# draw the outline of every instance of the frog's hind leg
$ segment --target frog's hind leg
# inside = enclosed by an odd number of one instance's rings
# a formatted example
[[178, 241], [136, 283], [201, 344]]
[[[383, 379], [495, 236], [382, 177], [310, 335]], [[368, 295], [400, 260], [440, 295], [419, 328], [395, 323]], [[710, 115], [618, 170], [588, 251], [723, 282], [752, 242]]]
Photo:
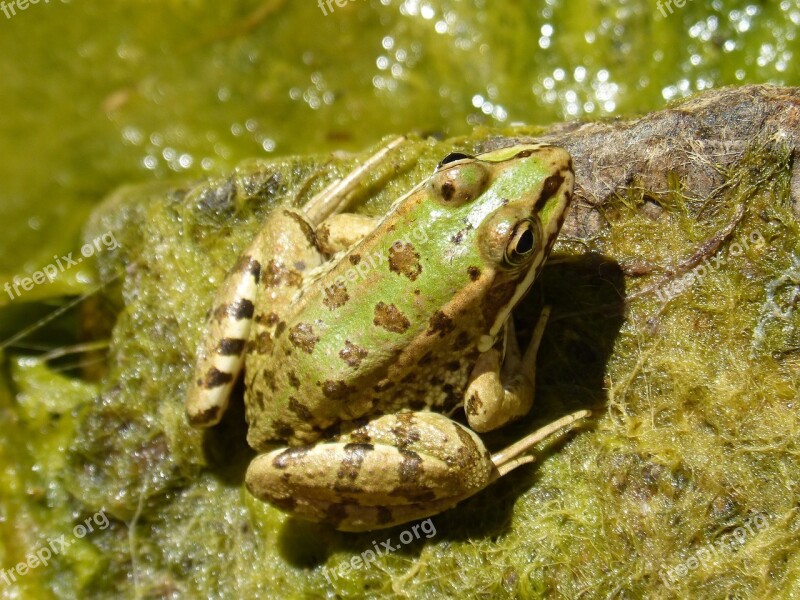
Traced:
[[257, 297], [258, 286], [261, 276], [262, 264], [246, 252], [229, 274], [215, 297], [212, 310], [208, 314], [203, 340], [198, 350], [194, 372], [185, 403], [186, 412], [190, 423], [198, 427], [207, 427], [218, 423], [227, 408], [230, 393], [241, 371], [246, 342], [249, 338]]
[[267, 353], [271, 346], [272, 334], [282, 315], [302, 286], [304, 272], [319, 267], [324, 259], [316, 248], [313, 229], [298, 212], [278, 207], [271, 215], [224, 281], [214, 300], [213, 307], [208, 316], [204, 336], [198, 352], [194, 374], [186, 399], [185, 406], [190, 424], [199, 427], [209, 427], [219, 422], [227, 407], [230, 393], [243, 367], [246, 350], [256, 355]]
[[303, 519], [329, 523], [343, 531], [363, 531], [384, 528], [436, 514], [471, 496], [514, 468], [532, 461], [533, 457], [526, 454], [536, 443], [568, 427], [577, 420], [588, 415], [588, 410], [565, 416], [492, 456], [474, 432], [440, 414], [431, 412], [410, 412], [379, 416], [328, 442], [303, 447], [281, 448], [260, 455], [249, 465], [245, 483], [253, 495]]
[[[329, 184], [299, 210], [278, 208], [273, 212], [221, 286], [207, 319], [204, 337], [197, 355], [194, 377], [190, 383], [185, 405], [189, 422], [196, 427], [209, 427], [219, 422], [227, 407], [231, 391], [244, 365], [245, 352], [249, 349], [255, 355], [268, 354], [275, 328], [280, 322], [282, 315], [302, 286], [304, 274], [324, 263], [324, 253], [338, 252], [361, 238], [375, 224], [371, 218], [337, 214], [345, 209], [354, 191], [371, 169], [405, 141], [406, 137], [397, 137], [383, 147], [346, 176]], [[317, 231], [317, 227], [330, 217], [331, 223]]]

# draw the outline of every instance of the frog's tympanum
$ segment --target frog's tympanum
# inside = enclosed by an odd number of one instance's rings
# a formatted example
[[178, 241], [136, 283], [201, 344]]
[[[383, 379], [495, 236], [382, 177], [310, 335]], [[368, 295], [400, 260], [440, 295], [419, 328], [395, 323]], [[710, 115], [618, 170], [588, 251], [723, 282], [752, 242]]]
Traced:
[[[387, 214], [377, 219], [342, 212], [358, 181], [403, 140], [395, 140], [344, 179], [334, 182], [300, 209], [276, 208], [222, 285], [209, 316], [186, 405], [189, 421], [200, 428], [217, 424], [226, 408], [231, 390], [243, 367], [248, 443], [260, 453], [250, 464], [245, 481], [250, 493], [300, 518], [330, 523], [340, 530], [358, 531], [382, 528], [438, 513], [474, 494], [515, 467], [532, 461], [530, 446], [588, 414], [588, 410], [568, 415], [492, 456], [476, 433], [495, 429], [527, 413], [533, 404], [535, 359], [547, 315], [545, 311], [524, 354], [518, 348], [511, 311], [531, 287], [559, 233], [573, 190], [574, 174], [568, 152], [549, 145], [516, 145], [473, 156], [454, 152], [441, 161], [431, 176], [395, 202]], [[447, 417], [463, 405], [469, 428]]]

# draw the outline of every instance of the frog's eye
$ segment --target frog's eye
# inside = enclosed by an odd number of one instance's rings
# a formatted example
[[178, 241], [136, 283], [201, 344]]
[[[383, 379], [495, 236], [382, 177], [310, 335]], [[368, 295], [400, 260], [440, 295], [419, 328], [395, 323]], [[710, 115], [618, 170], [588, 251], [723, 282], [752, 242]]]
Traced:
[[517, 223], [510, 237], [506, 248], [505, 257], [506, 262], [512, 266], [517, 266], [524, 263], [535, 254], [537, 243], [537, 232], [534, 224], [531, 220], [527, 219]]
[[466, 162], [441, 171], [435, 172], [431, 178], [430, 184], [437, 198], [449, 206], [457, 206], [473, 200], [480, 196], [485, 190], [490, 180], [489, 170], [485, 164], [478, 162]]
[[443, 159], [439, 162], [437, 166], [437, 170], [448, 164], [461, 160], [470, 159], [474, 159], [473, 156], [458, 152], [454, 152], [449, 154]]

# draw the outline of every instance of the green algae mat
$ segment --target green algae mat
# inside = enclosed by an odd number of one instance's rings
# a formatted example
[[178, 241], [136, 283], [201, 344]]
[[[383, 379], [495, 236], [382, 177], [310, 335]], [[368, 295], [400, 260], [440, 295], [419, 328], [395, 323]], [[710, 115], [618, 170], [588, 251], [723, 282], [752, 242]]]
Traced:
[[[19, 1], [0, 9], [0, 156], [0, 261], [2, 357], [0, 462], [0, 598], [357, 598], [361, 597], [612, 598], [787, 598], [800, 596], [798, 453], [800, 376], [800, 178], [795, 163], [800, 137], [800, 90], [747, 84], [800, 85], [794, 59], [800, 3], [677, 2], [352, 2], [116, 3]], [[219, 281], [275, 205], [301, 202], [400, 132], [410, 139], [358, 192], [358, 212], [378, 216], [453, 150], [473, 153], [535, 138], [568, 147], [576, 170], [576, 199], [549, 263], [515, 316], [524, 337], [546, 304], [553, 309], [538, 359], [536, 404], [528, 417], [483, 439], [494, 450], [569, 412], [590, 407], [590, 420], [536, 449], [537, 458], [446, 513], [386, 530], [354, 535], [295, 520], [253, 499], [242, 486], [250, 451], [240, 399], [220, 426], [203, 434], [186, 425], [183, 401], [205, 315]]]

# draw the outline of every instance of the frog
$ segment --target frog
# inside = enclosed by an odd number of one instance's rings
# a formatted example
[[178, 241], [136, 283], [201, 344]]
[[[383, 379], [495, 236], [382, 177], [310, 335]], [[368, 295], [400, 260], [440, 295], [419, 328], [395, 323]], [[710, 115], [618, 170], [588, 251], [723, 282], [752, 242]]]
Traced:
[[344, 177], [336, 179], [299, 208], [288, 204], [274, 208], [219, 288], [209, 312], [185, 402], [188, 422], [199, 429], [217, 425], [225, 412], [236, 380], [243, 375], [247, 442], [257, 453], [247, 468], [244, 485], [252, 495], [299, 519], [329, 524], [340, 531], [367, 531], [389, 527], [441, 513], [481, 490], [515, 468], [534, 461], [532, 446], [590, 415], [588, 409], [566, 415], [493, 454], [478, 436], [527, 415], [533, 405], [536, 358], [549, 312], [545, 306], [524, 353], [517, 342], [512, 312], [537, 278], [560, 232], [575, 188], [571, 154], [557, 146], [540, 143], [518, 143], [476, 154], [453, 151], [441, 160], [431, 174], [398, 198], [384, 215], [373, 217], [346, 211], [361, 181], [405, 142], [403, 137], [392, 140]]

